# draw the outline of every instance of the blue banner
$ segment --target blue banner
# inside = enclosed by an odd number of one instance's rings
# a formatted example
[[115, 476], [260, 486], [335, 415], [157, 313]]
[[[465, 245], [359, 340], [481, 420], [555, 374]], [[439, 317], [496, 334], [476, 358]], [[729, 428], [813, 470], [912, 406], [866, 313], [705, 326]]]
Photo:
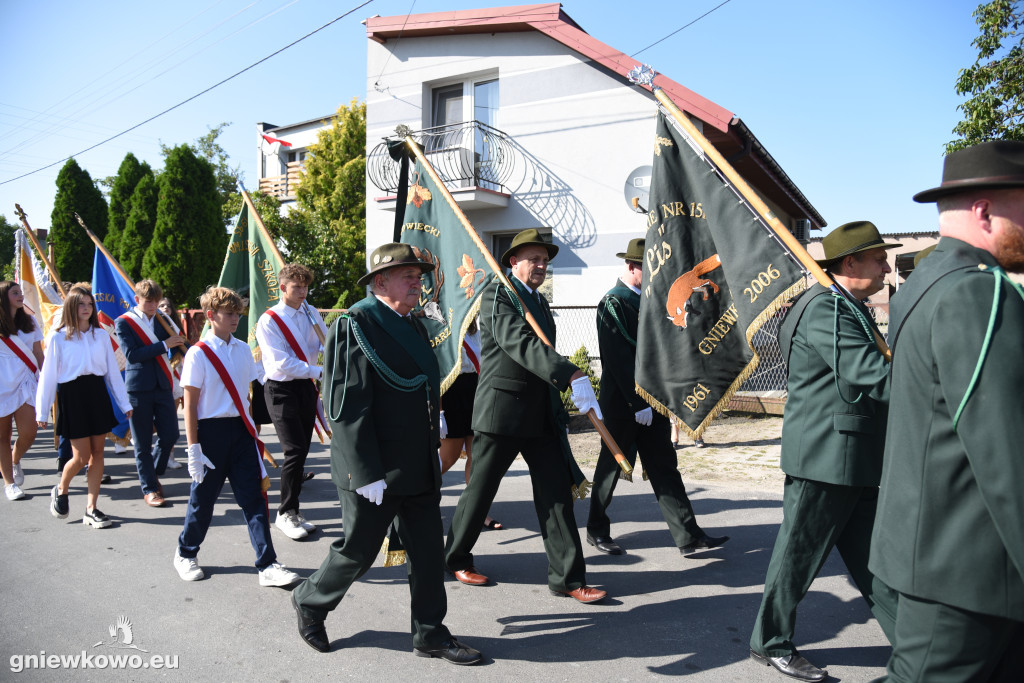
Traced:
[[[99, 248], [95, 248], [92, 278], [92, 290], [100, 323], [110, 336], [114, 344], [115, 355], [119, 355], [119, 342], [114, 331], [114, 320], [132, 308], [135, 304], [133, 288]], [[129, 419], [123, 414], [114, 398], [111, 395], [111, 403], [118, 425], [111, 431], [116, 437], [125, 438], [129, 430]], [[122, 367], [122, 378], [124, 373]]]

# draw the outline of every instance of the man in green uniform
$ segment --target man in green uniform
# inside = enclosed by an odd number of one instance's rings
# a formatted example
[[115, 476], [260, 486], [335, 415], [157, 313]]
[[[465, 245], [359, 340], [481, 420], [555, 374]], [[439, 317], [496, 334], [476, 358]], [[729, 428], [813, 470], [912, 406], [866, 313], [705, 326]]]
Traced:
[[[674, 541], [685, 557], [722, 545], [729, 537], [709, 537], [697, 523], [679, 471], [674, 447], [671, 441], [671, 424], [668, 418], [655, 412], [635, 391], [636, 345], [645, 239], [630, 240], [626, 252], [616, 254], [626, 262], [622, 275], [598, 305], [597, 322], [602, 368], [599, 403], [608, 429], [632, 467], [638, 452]], [[603, 553], [619, 555], [624, 552], [610, 535], [610, 521], [607, 512], [621, 470], [607, 446], [603, 444], [596, 467], [587, 528], [587, 542]]]
[[946, 156], [941, 186], [915, 195], [915, 202], [938, 202], [940, 242], [891, 301], [890, 340], [893, 349], [892, 402], [878, 514], [871, 550], [871, 570], [900, 593], [895, 648], [887, 668], [889, 681], [1020, 681], [1024, 675], [1024, 413], [1021, 393], [1024, 389], [1024, 293], [1004, 273], [1024, 271], [1024, 142], [998, 141], [973, 146]]
[[791, 677], [808, 681], [825, 680], [828, 672], [813, 665], [798, 653], [793, 640], [797, 608], [834, 546], [891, 643], [898, 597], [868, 571], [868, 557], [881, 471], [888, 401], [888, 362], [874, 341], [878, 331], [862, 299], [883, 289], [885, 275], [891, 272], [884, 250], [902, 245], [884, 242], [872, 222], [858, 221], [840, 226], [823, 239], [825, 258], [822, 262], [846, 297], [816, 283], [797, 299], [780, 327], [779, 342], [783, 357], [788, 359], [788, 395], [782, 436], [781, 467], [785, 475], [783, 517], [767, 572], [763, 597], [750, 642], [751, 658]]
[[356, 304], [332, 326], [325, 345], [325, 392], [329, 419], [332, 423], [331, 468], [345, 520], [345, 536], [333, 542], [320, 568], [293, 591], [292, 603], [297, 613], [300, 637], [313, 648], [324, 653], [331, 648], [323, 625], [328, 613], [336, 608], [353, 582], [369, 569], [395, 516], [401, 521], [399, 532], [408, 556], [414, 653], [421, 657], [438, 657], [455, 664], [474, 664], [482, 660], [479, 652], [459, 642], [443, 624], [447, 606], [444, 585], [440, 497], [439, 368], [422, 325], [408, 313], [418, 304], [422, 274], [434, 267], [418, 259], [409, 245], [391, 243], [381, 246], [371, 254], [371, 270], [357, 282], [361, 285], [372, 284], [372, 294]]
[[533, 486], [534, 502], [548, 560], [548, 585], [553, 594], [568, 596], [586, 604], [603, 599], [607, 592], [586, 586], [584, 556], [573, 509], [572, 457], [566, 436], [568, 417], [561, 405], [559, 392], [571, 387], [573, 400], [582, 414], [592, 408], [601, 415], [589, 377], [539, 338], [524, 317], [529, 310], [553, 345], [555, 338], [555, 325], [546, 300], [536, 291], [546, 277], [548, 263], [559, 249], [544, 238], [537, 229], [527, 229], [517, 234], [500, 262], [512, 270], [512, 292], [495, 280], [482, 292], [479, 322], [482, 347], [480, 363], [481, 368], [473, 414], [474, 451], [469, 483], [460, 497], [446, 541], [446, 565], [463, 584], [481, 586], [490, 581], [474, 567], [473, 549], [501, 480], [517, 455], [521, 453], [529, 468]]

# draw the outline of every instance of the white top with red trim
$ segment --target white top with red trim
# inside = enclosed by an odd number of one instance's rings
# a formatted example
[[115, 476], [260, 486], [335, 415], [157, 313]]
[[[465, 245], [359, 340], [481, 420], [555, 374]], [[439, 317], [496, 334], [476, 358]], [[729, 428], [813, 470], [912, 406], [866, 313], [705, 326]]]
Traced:
[[58, 384], [69, 382], [83, 375], [91, 374], [103, 377], [107, 386], [121, 411], [127, 413], [132, 407], [113, 350], [109, 334], [101, 328], [94, 328], [84, 333], [75, 334], [69, 339], [64, 328], [51, 331], [46, 338], [44, 358], [36, 394], [36, 421], [47, 421], [52, 404], [55, 398]]
[[[37, 378], [19, 357], [0, 341], [0, 416], [10, 415], [24, 404], [35, 405], [35, 396], [37, 388]], [[32, 351], [34, 344], [42, 341], [44, 335], [37, 327], [30, 332], [17, 331], [11, 338], [16, 338], [22, 350], [32, 363], [36, 364], [36, 358]]]
[[[278, 381], [289, 381], [297, 379], [320, 379], [323, 370], [316, 363], [321, 347], [317, 334], [303, 310], [292, 308], [281, 302], [270, 309], [280, 316], [286, 323], [305, 354], [307, 362], [299, 360], [275, 321], [265, 314], [260, 317], [257, 325], [256, 336], [261, 351], [263, 366], [267, 379]], [[317, 310], [310, 306], [308, 310], [326, 337], [327, 330]]]
[[[184, 360], [181, 375], [181, 386], [201, 389], [197, 406], [198, 420], [231, 417], [239, 417], [239, 413], [228, 391], [214, 367], [201, 349], [194, 346], [188, 350]], [[226, 343], [210, 331], [202, 339], [215, 353], [224, 365], [234, 383], [246, 410], [249, 410], [248, 390], [250, 382], [258, 377], [258, 371], [248, 345], [232, 336]]]

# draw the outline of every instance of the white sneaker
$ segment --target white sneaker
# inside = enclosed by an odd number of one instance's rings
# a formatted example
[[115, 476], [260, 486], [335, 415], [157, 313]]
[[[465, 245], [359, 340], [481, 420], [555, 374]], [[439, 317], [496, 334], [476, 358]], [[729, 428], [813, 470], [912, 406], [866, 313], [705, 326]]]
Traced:
[[5, 492], [6, 496], [9, 501], [14, 501], [22, 499], [26, 497], [26, 495], [22, 490], [17, 483], [14, 483], [9, 485], [5, 485]]
[[298, 520], [298, 514], [294, 511], [287, 511], [283, 512], [279, 512], [274, 525], [292, 540], [298, 540], [306, 537], [308, 533]]
[[205, 575], [195, 558], [188, 558], [182, 557], [176, 548], [173, 562], [174, 566], [180, 578], [185, 581], [197, 581], [203, 579]]
[[115, 441], [113, 448], [113, 452], [116, 454], [122, 454], [128, 451], [128, 448], [123, 444], [119, 442]]
[[284, 587], [289, 586], [302, 580], [298, 574], [289, 570], [282, 564], [275, 562], [259, 571], [259, 585], [265, 587]]
[[24, 484], [24, 473], [22, 467], [19, 462], [12, 465], [13, 475], [13, 480], [15, 485], [19, 487]]
[[166, 465], [166, 469], [174, 470], [182, 468], [183, 464], [175, 460], [173, 456], [169, 456]]
[[301, 513], [295, 512], [296, 518], [299, 524], [307, 533], [311, 533], [316, 531], [317, 529], [316, 525], [308, 521], [304, 517]]

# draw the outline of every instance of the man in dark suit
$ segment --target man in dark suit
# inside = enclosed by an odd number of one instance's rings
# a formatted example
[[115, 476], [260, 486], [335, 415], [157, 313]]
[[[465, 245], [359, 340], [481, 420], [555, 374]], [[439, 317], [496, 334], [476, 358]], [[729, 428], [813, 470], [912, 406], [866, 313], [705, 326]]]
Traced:
[[[638, 453], [676, 545], [684, 556], [692, 556], [702, 551], [722, 545], [729, 537], [709, 537], [697, 523], [679, 471], [668, 418], [655, 412], [635, 391], [636, 345], [645, 239], [630, 240], [627, 250], [616, 255], [626, 262], [620, 279], [598, 304], [597, 323], [602, 369], [599, 403], [608, 429], [632, 467]], [[620, 468], [607, 446], [603, 444], [595, 471], [587, 530], [587, 542], [603, 553], [619, 555], [624, 552], [610, 535], [610, 520], [607, 513], [619, 476]]]
[[[156, 319], [158, 304], [163, 295], [162, 288], [152, 280], [146, 279], [135, 284], [136, 306], [115, 320], [115, 330], [126, 358], [125, 383], [133, 409], [130, 421], [137, 470], [145, 502], [152, 507], [162, 507], [165, 503], [158, 476], [162, 476], [179, 435], [176, 405], [173, 393], [173, 377], [167, 357], [168, 350], [184, 347], [185, 337], [170, 334]], [[155, 446], [152, 439], [155, 425], [157, 437]]]
[[572, 387], [574, 401], [582, 414], [593, 408], [601, 413], [588, 377], [537, 336], [524, 317], [528, 309], [553, 345], [556, 329], [546, 300], [536, 291], [546, 277], [548, 263], [559, 250], [534, 228], [517, 233], [501, 264], [512, 269], [512, 292], [495, 280], [482, 292], [480, 309], [481, 367], [472, 421], [475, 438], [470, 481], [460, 497], [447, 538], [446, 564], [460, 582], [470, 585], [486, 585], [490, 580], [475, 569], [472, 551], [501, 480], [516, 456], [522, 452], [533, 482], [534, 502], [548, 560], [548, 585], [553, 594], [570, 596], [585, 604], [603, 599], [607, 592], [586, 586], [584, 557], [573, 509], [573, 481], [569, 462], [572, 457], [566, 436], [568, 417], [561, 405], [560, 392]]
[[783, 357], [788, 359], [788, 393], [782, 437], [781, 468], [786, 475], [783, 502], [783, 519], [766, 575], [763, 598], [750, 641], [751, 658], [796, 679], [811, 681], [824, 680], [828, 675], [799, 654], [793, 641], [797, 608], [834, 546], [838, 549], [843, 561], [891, 643], [896, 615], [896, 593], [868, 571], [868, 558], [882, 462], [888, 399], [888, 362], [874, 340], [878, 330], [862, 300], [882, 289], [889, 268], [885, 251], [901, 245], [884, 242], [872, 222], [858, 221], [839, 226], [822, 240], [826, 258], [821, 262], [847, 297], [816, 284], [798, 297], [780, 327], [779, 342]]
[[1005, 274], [1024, 272], [1024, 142], [996, 141], [967, 148], [946, 156], [941, 186], [916, 194], [915, 202], [938, 202], [940, 242], [891, 301], [889, 334], [893, 351], [891, 408], [877, 520], [872, 541], [870, 569], [900, 593], [895, 648], [887, 668], [889, 681], [1020, 681], [1024, 670], [1024, 427], [1021, 394], [1024, 383], [1024, 293]]
[[434, 267], [418, 259], [409, 245], [391, 243], [375, 249], [371, 256], [371, 270], [357, 282], [362, 285], [372, 284], [372, 294], [356, 304], [332, 326], [326, 341], [325, 372], [328, 419], [332, 422], [331, 467], [345, 522], [345, 536], [334, 541], [321, 567], [292, 593], [301, 638], [314, 649], [326, 653], [330, 648], [323, 621], [340, 602], [351, 585], [370, 568], [394, 518], [400, 519], [399, 533], [409, 560], [414, 653], [426, 657], [438, 657], [455, 664], [474, 664], [482, 660], [479, 652], [459, 642], [443, 624], [447, 606], [444, 584], [440, 498], [441, 477], [440, 464], [439, 368], [422, 325], [409, 314], [419, 301], [421, 275]]

